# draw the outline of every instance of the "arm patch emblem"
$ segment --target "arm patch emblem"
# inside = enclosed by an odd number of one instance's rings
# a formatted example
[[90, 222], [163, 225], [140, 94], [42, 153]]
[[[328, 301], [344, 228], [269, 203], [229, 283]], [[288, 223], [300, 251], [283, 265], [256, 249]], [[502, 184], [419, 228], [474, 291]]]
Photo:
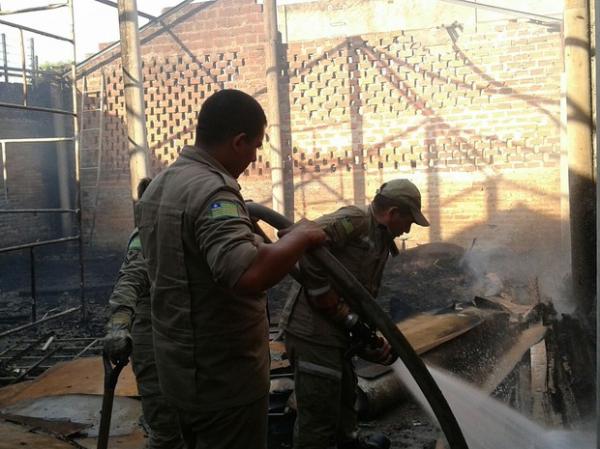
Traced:
[[238, 206], [236, 203], [229, 201], [216, 201], [211, 204], [209, 213], [211, 218], [215, 219], [224, 218], [235, 218], [240, 217]]
[[349, 218], [345, 218], [341, 220], [341, 223], [347, 235], [350, 235], [354, 229], [354, 227], [350, 219]]

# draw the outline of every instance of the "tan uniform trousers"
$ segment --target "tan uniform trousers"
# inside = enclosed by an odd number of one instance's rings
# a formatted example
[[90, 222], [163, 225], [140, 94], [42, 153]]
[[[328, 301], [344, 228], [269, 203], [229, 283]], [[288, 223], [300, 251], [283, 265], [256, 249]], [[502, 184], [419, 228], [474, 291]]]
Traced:
[[178, 410], [179, 420], [184, 440], [188, 449], [267, 449], [267, 419], [269, 395], [249, 404], [216, 411], [197, 412]]
[[351, 360], [346, 356], [343, 348], [319, 345], [304, 340], [286, 332], [286, 347], [289, 358], [294, 368], [295, 393], [298, 411], [294, 432], [294, 449], [329, 449], [356, 439], [357, 415], [355, 407], [357, 380]]
[[133, 348], [132, 353], [132, 367], [135, 374], [138, 387], [141, 398], [144, 418], [150, 429], [150, 434], [147, 449], [184, 449], [184, 443], [181, 434], [175, 409], [169, 405], [161, 392], [155, 360], [154, 353], [149, 305], [149, 298], [146, 298], [148, 304], [139, 302], [136, 308], [136, 315], [132, 329]]

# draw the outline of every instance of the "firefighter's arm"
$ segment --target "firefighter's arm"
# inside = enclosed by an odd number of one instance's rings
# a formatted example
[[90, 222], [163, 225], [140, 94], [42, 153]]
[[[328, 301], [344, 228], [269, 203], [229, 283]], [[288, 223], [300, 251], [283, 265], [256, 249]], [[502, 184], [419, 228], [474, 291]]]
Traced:
[[107, 333], [104, 340], [104, 349], [114, 363], [128, 358], [131, 352], [132, 342], [130, 331], [135, 313], [135, 306], [138, 298], [149, 294], [150, 287], [146, 264], [142, 254], [141, 247], [136, 246], [136, 239], [130, 241], [127, 255], [120, 269], [118, 278], [110, 298], [111, 315], [107, 324]]

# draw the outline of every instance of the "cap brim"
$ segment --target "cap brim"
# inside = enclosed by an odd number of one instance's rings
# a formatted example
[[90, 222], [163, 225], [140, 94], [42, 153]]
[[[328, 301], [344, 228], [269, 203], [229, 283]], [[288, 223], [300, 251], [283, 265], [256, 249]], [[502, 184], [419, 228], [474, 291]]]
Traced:
[[412, 216], [413, 214], [413, 219], [415, 223], [421, 226], [426, 227], [430, 226], [430, 223], [422, 213], [421, 211], [415, 208], [411, 208]]

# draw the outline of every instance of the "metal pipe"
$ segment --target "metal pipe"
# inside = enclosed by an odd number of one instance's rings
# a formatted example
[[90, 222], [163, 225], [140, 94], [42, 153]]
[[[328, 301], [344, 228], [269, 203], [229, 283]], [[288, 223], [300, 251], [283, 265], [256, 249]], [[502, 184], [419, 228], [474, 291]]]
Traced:
[[19, 30], [20, 41], [20, 51], [22, 71], [23, 98], [23, 105], [27, 107], [28, 99], [28, 93], [26, 73], [26, 66], [25, 45], [24, 40], [23, 29]]
[[123, 72], [124, 92], [127, 122], [128, 143], [130, 159], [131, 196], [133, 201], [137, 201], [137, 187], [141, 179], [149, 176], [148, 163], [148, 150], [146, 132], [143, 81], [141, 66], [141, 54], [138, 29], [137, 4], [136, 0], [119, 0], [118, 3], [120, 36], [121, 40], [121, 55]]
[[268, 100], [268, 142], [270, 150], [270, 164], [272, 187], [272, 205], [274, 210], [293, 220], [293, 212], [287, 209], [285, 194], [284, 162], [281, 132], [281, 114], [279, 96], [279, 75], [278, 52], [279, 40], [278, 36], [276, 0], [264, 0], [263, 5], [264, 31], [266, 37], [265, 48], [266, 78], [266, 85]]
[[2, 49], [3, 59], [4, 73], [5, 83], [9, 83], [8, 72], [8, 61], [7, 54], [6, 37], [5, 33], [2, 33], [1, 38], [2, 36]]
[[80, 236], [71, 236], [73, 237], [68, 237], [50, 240], [42, 241], [31, 243], [0, 248], [0, 253], [4, 253], [14, 251], [31, 248], [31, 247], [44, 246], [53, 244], [57, 244], [66, 242], [78, 240]]
[[1, 357], [6, 360], [0, 360], [0, 366], [6, 366], [18, 360], [25, 358], [25, 354], [29, 353], [31, 351], [38, 345], [43, 341], [47, 339], [52, 333], [48, 334], [45, 334], [36, 339], [31, 341], [26, 347], [20, 350], [15, 354], [11, 356]]
[[7, 177], [6, 156], [6, 146], [5, 142], [0, 141], [0, 146], [1, 150], [3, 177], [3, 182], [5, 201], [8, 202], [8, 196]]
[[581, 316], [589, 317], [595, 293], [596, 265], [595, 224], [593, 220], [595, 209], [594, 165], [593, 160], [592, 132], [591, 75], [590, 50], [590, 13], [588, 0], [565, 0], [564, 16], [565, 67], [567, 78], [567, 147], [569, 163], [569, 180], [571, 247], [571, 264], [573, 289], [578, 311]]
[[[184, 0], [173, 7], [169, 9], [164, 13], [149, 21], [148, 23], [141, 27], [139, 31], [142, 32], [146, 29], [158, 23], [167, 15], [173, 14], [181, 9], [196, 0]], [[79, 68], [92, 60], [103, 54], [107, 53], [115, 49], [120, 45], [120, 41], [116, 41], [109, 45], [98, 52], [89, 56], [78, 64]]]
[[79, 358], [89, 350], [95, 345], [98, 343], [99, 339], [94, 339], [92, 342], [85, 346], [85, 348], [83, 349], [73, 357], [73, 360]]
[[0, 24], [19, 29], [23, 31], [27, 31], [32, 33], [37, 34], [55, 39], [72, 43], [75, 42], [71, 39], [61, 36], [50, 33], [36, 29], [17, 24], [3, 20], [0, 20]]
[[35, 258], [34, 247], [29, 247], [30, 259], [30, 273], [31, 289], [32, 305], [32, 309], [31, 313], [32, 323], [36, 322], [37, 316], [37, 307], [36, 288], [35, 275], [36, 277], [35, 270]]
[[[63, 80], [63, 78], [61, 74], [55, 71], [51, 70], [39, 70], [39, 65], [37, 60], [38, 56], [36, 54], [36, 66], [35, 70], [30, 69], [26, 69], [27, 74], [28, 73], [32, 73], [33, 72], [40, 73], [48, 75], [52, 75], [54, 76], [56, 80]], [[9, 66], [7, 66], [6, 69], [9, 72], [16, 72], [21, 73], [22, 69], [17, 67]]]
[[0, 142], [7, 143], [36, 143], [57, 142], [61, 142], [74, 141], [74, 137], [53, 137], [51, 138], [18, 138], [4, 139], [0, 139]]
[[44, 6], [31, 7], [18, 10], [0, 10], [0, 16], [7, 15], [12, 15], [16, 14], [33, 12], [51, 10], [56, 9], [67, 6], [67, 3], [59, 3], [55, 4], [51, 4]]
[[100, 118], [98, 128], [99, 128], [98, 135], [97, 156], [96, 165], [97, 169], [96, 174], [96, 180], [94, 194], [94, 202], [92, 210], [92, 215], [90, 228], [89, 245], [92, 246], [96, 222], [98, 204], [99, 200], [99, 188], [101, 179], [102, 167], [102, 153], [104, 129], [104, 113], [105, 85], [106, 83], [104, 71], [101, 71], [101, 78], [100, 103], [99, 108]]
[[79, 212], [78, 210], [74, 209], [0, 209], [0, 214], [12, 214], [31, 213], [35, 214], [40, 213], [46, 213], [75, 214]]
[[[69, 158], [70, 150], [70, 146], [64, 142], [60, 142], [56, 145], [57, 165], [57, 173], [60, 209], [68, 209], [72, 208], [71, 183], [71, 170]], [[67, 131], [67, 121], [65, 116], [60, 114], [55, 114], [51, 117], [54, 129], [54, 135], [64, 135]], [[50, 85], [51, 104], [54, 106], [62, 106], [65, 101], [61, 92], [61, 87], [62, 83], [54, 83]], [[73, 224], [76, 217], [70, 217], [64, 214], [61, 218], [62, 235], [67, 235], [72, 232]], [[69, 139], [74, 140], [74, 136]]]
[[79, 124], [79, 115], [77, 103], [77, 79], [76, 62], [75, 17], [73, 0], [68, 0], [71, 21], [70, 25], [72, 48], [73, 52], [71, 69], [72, 89], [73, 127], [74, 142], [75, 164], [76, 197], [75, 202], [78, 211], [77, 215], [78, 233], [78, 251], [79, 273], [80, 299], [80, 305], [82, 316], [82, 321], [87, 320], [87, 306], [85, 300], [85, 287], [84, 266], [83, 243], [82, 208], [80, 171], [81, 163], [81, 155], [80, 151], [81, 139]]
[[44, 112], [61, 114], [68, 115], [74, 115], [75, 112], [58, 109], [42, 107], [34, 106], [27, 106], [19, 104], [0, 102], [0, 107], [10, 108], [38, 112]]
[[[118, 8], [118, 4], [112, 1], [108, 0], [94, 0], [97, 2], [109, 6], [116, 8]], [[156, 16], [146, 13], [143, 12], [138, 10], [137, 12], [139, 16], [152, 20], [156, 19]]]
[[[31, 75], [31, 80], [32, 88], [35, 84], [35, 57], [36, 59], [35, 52], [35, 48], [34, 39], [30, 37], [30, 55]], [[26, 71], [26, 66], [25, 69]]]
[[74, 307], [61, 312], [54, 315], [48, 316], [37, 321], [33, 323], [26, 324], [6, 331], [1, 333], [0, 334], [0, 338], [2, 338], [13, 334], [30, 328], [35, 327], [45, 322], [71, 314], [80, 310], [82, 306], [77, 306], [79, 307]]
[[478, 8], [495, 12], [504, 13], [508, 15], [533, 19], [542, 21], [546, 21], [560, 23], [562, 22], [562, 18], [558, 18], [550, 16], [532, 13], [525, 11], [502, 7], [494, 5], [479, 3], [478, 1], [460, 0], [440, 0], [444, 2], [456, 4], [470, 6], [477, 10]]
[[45, 355], [41, 358], [35, 363], [28, 368], [16, 378], [12, 383], [16, 383], [24, 379], [31, 372], [45, 361], [51, 357], [57, 352], [59, 348], [55, 348], [47, 354]]

